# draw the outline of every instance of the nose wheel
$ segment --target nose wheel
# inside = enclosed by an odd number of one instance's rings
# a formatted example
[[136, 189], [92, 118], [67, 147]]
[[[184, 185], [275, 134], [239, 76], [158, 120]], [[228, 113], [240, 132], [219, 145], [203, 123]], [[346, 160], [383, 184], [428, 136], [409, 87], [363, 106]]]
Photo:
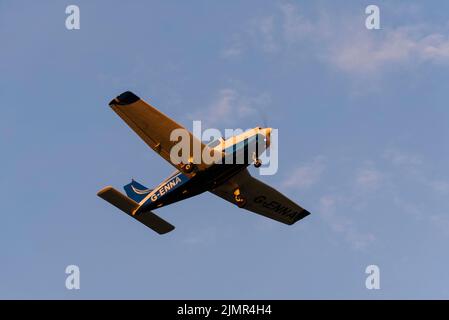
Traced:
[[238, 207], [242, 208], [246, 205], [247, 201], [245, 197], [243, 197], [240, 193], [240, 188], [239, 190], [238, 188], [234, 190], [234, 199]]

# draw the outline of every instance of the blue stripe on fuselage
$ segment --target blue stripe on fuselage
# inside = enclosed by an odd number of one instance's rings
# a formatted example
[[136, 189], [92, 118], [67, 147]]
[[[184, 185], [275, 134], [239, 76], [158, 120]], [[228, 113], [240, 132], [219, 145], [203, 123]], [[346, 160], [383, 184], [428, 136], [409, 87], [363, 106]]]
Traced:
[[149, 195], [146, 202], [142, 205], [146, 207], [155, 203], [163, 200], [167, 195], [181, 186], [190, 180], [190, 178], [181, 172], [179, 172], [162, 184], [152, 191]]
[[[218, 183], [224, 182], [239, 171], [243, 170], [252, 160], [248, 159], [245, 160], [246, 164], [241, 164], [234, 161], [228, 165], [224, 158], [222, 164], [215, 164], [203, 172], [199, 172], [191, 178], [185, 175], [181, 172], [176, 173], [161, 184], [150, 193], [145, 199], [143, 203], [137, 211], [141, 212], [154, 209], [184, 199], [203, 192], [211, 188]], [[256, 140], [263, 141], [260, 136], [254, 135], [244, 140], [225, 149], [225, 157], [232, 157], [235, 161], [237, 155], [246, 150], [250, 144], [259, 142]], [[185, 184], [183, 189], [178, 189]], [[190, 184], [185, 185], [189, 180]], [[252, 155], [250, 155], [244, 158], [248, 158]], [[173, 191], [178, 190], [178, 192]]]

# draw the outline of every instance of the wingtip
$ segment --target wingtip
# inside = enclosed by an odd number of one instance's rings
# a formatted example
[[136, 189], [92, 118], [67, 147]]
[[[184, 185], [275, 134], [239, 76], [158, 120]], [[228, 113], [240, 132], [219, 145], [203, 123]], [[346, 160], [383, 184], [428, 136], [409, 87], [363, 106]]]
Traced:
[[166, 229], [162, 231], [156, 231], [159, 235], [163, 235], [171, 232], [174, 230], [175, 230], [175, 226], [171, 225], [171, 228]]
[[289, 223], [287, 224], [292, 225], [296, 223], [296, 222], [306, 217], [311, 214], [309, 211], [304, 209], [303, 211], [302, 211], [298, 214], [297, 215], [294, 219], [295, 220], [293, 220]]
[[102, 195], [112, 189], [114, 188], [111, 186], [107, 186], [103, 188], [97, 192], [97, 196], [102, 197]]
[[130, 91], [125, 91], [127, 92], [124, 92], [115, 98], [111, 100], [109, 104], [110, 106], [115, 105], [120, 105], [122, 106], [131, 104], [136, 102], [141, 99], [137, 96], [137, 95]]

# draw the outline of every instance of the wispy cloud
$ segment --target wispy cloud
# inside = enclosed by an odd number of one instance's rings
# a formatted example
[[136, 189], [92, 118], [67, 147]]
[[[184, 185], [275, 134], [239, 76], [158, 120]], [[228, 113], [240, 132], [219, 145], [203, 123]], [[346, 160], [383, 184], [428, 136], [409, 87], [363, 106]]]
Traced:
[[427, 217], [423, 213], [422, 208], [421, 210], [421, 205], [416, 203], [416, 201], [412, 201], [406, 200], [401, 197], [397, 195], [393, 197], [393, 203], [396, 208], [399, 209], [399, 212], [408, 216], [408, 218], [412, 218], [419, 221], [423, 220]]
[[432, 63], [449, 63], [449, 38], [447, 34], [436, 32], [431, 32], [429, 27], [415, 27], [406, 26], [402, 27], [375, 31], [370, 31], [361, 29], [357, 32], [345, 33], [345, 37], [332, 42], [329, 49], [328, 61], [333, 65], [346, 72], [359, 74], [368, 73], [377, 73], [385, 68], [400, 66], [407, 66], [411, 64], [431, 62]]
[[430, 216], [430, 220], [433, 226], [438, 229], [445, 235], [449, 235], [449, 214], [435, 214]]
[[[312, 18], [303, 14], [300, 6], [290, 2], [284, 2], [278, 5], [278, 10], [266, 16], [252, 19], [250, 25], [248, 34], [251, 38], [245, 45], [251, 44], [270, 54], [274, 54], [311, 46], [319, 48], [319, 58], [322, 62], [343, 72], [354, 75], [376, 75], [388, 70], [423, 63], [435, 63], [449, 66], [449, 31], [448, 26], [438, 26], [431, 23], [393, 27], [386, 25], [380, 30], [367, 30], [364, 24], [363, 13], [337, 15], [322, 11], [316, 17]], [[235, 51], [230, 48], [226, 50], [232, 55]], [[239, 54], [244, 52], [240, 46]], [[316, 57], [316, 49], [312, 52]]]
[[222, 58], [232, 59], [240, 56], [248, 50], [249, 46], [253, 46], [256, 48], [268, 53], [273, 53], [278, 51], [280, 47], [277, 34], [278, 32], [276, 23], [273, 14], [268, 16], [259, 17], [251, 19], [247, 25], [241, 33], [234, 34], [229, 44], [222, 49], [221, 54]]
[[352, 219], [345, 215], [341, 214], [343, 205], [349, 200], [341, 196], [331, 195], [325, 195], [320, 198], [320, 206], [319, 204], [320, 215], [324, 221], [328, 224], [333, 231], [340, 234], [356, 249], [364, 249], [375, 240], [375, 236], [371, 233], [367, 232], [362, 232], [358, 229], [357, 224], [354, 219]]
[[[326, 162], [324, 157], [316, 157], [300, 166], [282, 183], [284, 187], [293, 188], [304, 193], [310, 187], [316, 185], [321, 194], [316, 200], [318, 206], [313, 212], [318, 215], [329, 228], [356, 249], [364, 249], [374, 243], [378, 238], [374, 229], [364, 220], [373, 208], [379, 208], [379, 200], [385, 203], [385, 214], [397, 215], [404, 221], [418, 221], [439, 231], [449, 232], [446, 228], [449, 221], [449, 216], [442, 213], [445, 207], [440, 204], [447, 203], [446, 199], [449, 192], [449, 182], [442, 177], [434, 178], [426, 160], [422, 156], [404, 150], [398, 147], [388, 147], [376, 157], [369, 160], [335, 159]], [[421, 195], [416, 198], [415, 194]]]
[[442, 194], [448, 194], [449, 192], [449, 183], [448, 181], [440, 180], [433, 180], [429, 181], [429, 186], [435, 191]]
[[235, 58], [241, 56], [244, 50], [244, 47], [241, 35], [235, 34], [229, 42], [229, 43], [221, 52], [221, 57], [224, 58], [230, 58], [228, 59]]
[[229, 124], [235, 124], [237, 120], [240, 120], [248, 117], [257, 115], [259, 110], [265, 107], [269, 103], [270, 99], [267, 94], [262, 94], [255, 96], [250, 96], [242, 94], [235, 89], [229, 88], [223, 88], [225, 89], [220, 89], [213, 101], [205, 111], [200, 114], [194, 114], [194, 118], [199, 118], [206, 122], [206, 124], [211, 126], [215, 125], [219, 125], [221, 126]]
[[432, 190], [436, 193], [441, 195], [445, 195], [449, 194], [449, 181], [443, 179], [439, 177], [438, 178], [432, 177], [425, 173], [425, 165], [423, 159], [418, 155], [405, 152], [397, 148], [389, 148], [384, 152], [383, 157], [385, 159], [395, 166], [399, 167], [402, 171], [406, 173], [408, 177], [412, 177], [415, 181], [415, 182]]
[[299, 13], [299, 8], [295, 5], [291, 3], [282, 3], [280, 6], [280, 10], [282, 14], [282, 31], [283, 37], [287, 43], [292, 44], [311, 36], [316, 28], [314, 25]]
[[355, 182], [356, 181], [357, 186], [364, 189], [373, 190], [377, 189], [381, 184], [383, 179], [384, 178], [382, 173], [376, 169], [372, 168], [362, 168], [357, 171]]
[[383, 153], [383, 158], [398, 166], [417, 166], [422, 164], [422, 159], [418, 156], [414, 154], [407, 153], [399, 149], [395, 148], [389, 148]]
[[320, 179], [322, 174], [325, 169], [324, 157], [318, 156], [312, 161], [308, 163], [301, 165], [292, 172], [288, 174], [290, 175], [284, 180], [283, 185], [285, 187], [293, 187], [301, 189], [309, 187], [317, 183]]
[[251, 21], [249, 32], [261, 46], [262, 49], [267, 52], [274, 52], [279, 49], [279, 45], [276, 39], [276, 33], [275, 35], [276, 29], [275, 20], [273, 16], [269, 16], [260, 18]]
[[240, 56], [242, 52], [242, 47], [238, 44], [240, 43], [233, 43], [232, 45], [227, 48], [225, 48], [222, 52], [222, 57], [227, 58], [231, 58]]
[[195, 232], [190, 232], [181, 240], [187, 245], [201, 245], [203, 246], [208, 244], [215, 243], [217, 239], [217, 235], [219, 234], [214, 226], [201, 226], [203, 227], [198, 229], [200, 230], [195, 230]]
[[[374, 241], [375, 237], [372, 233], [362, 230], [354, 214], [356, 213], [355, 207], [360, 207], [360, 203], [365, 201], [366, 192], [355, 192], [361, 189], [368, 191], [380, 185], [382, 180], [379, 172], [364, 164], [360, 169], [356, 169], [352, 174], [348, 174], [347, 181], [342, 181], [338, 186], [338, 191], [326, 192], [317, 200], [319, 204], [316, 213], [330, 228], [334, 232], [339, 235], [355, 249], [364, 249]], [[290, 188], [303, 191], [315, 185], [324, 190], [329, 186], [328, 181], [329, 175], [332, 175], [333, 165], [335, 161], [328, 163], [324, 156], [317, 156], [311, 160], [301, 165], [290, 173], [281, 185], [286, 188]], [[350, 176], [355, 176], [356, 180], [351, 179]], [[335, 186], [335, 182], [331, 185]]]

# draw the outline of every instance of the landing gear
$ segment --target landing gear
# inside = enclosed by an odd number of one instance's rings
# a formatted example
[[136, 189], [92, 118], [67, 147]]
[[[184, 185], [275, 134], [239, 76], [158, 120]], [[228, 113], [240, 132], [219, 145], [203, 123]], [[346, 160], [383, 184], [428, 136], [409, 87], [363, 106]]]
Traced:
[[246, 205], [247, 201], [245, 197], [243, 197], [240, 193], [240, 188], [239, 190], [238, 188], [234, 190], [234, 199], [238, 207], [242, 208]]
[[254, 161], [254, 166], [257, 168], [261, 167], [262, 163], [262, 162], [258, 157], [257, 159], [257, 155], [255, 151], [252, 156], [252, 160]]
[[193, 171], [194, 167], [195, 166], [191, 163], [186, 163], [188, 164], [185, 164], [182, 168], [185, 173], [191, 173]]

